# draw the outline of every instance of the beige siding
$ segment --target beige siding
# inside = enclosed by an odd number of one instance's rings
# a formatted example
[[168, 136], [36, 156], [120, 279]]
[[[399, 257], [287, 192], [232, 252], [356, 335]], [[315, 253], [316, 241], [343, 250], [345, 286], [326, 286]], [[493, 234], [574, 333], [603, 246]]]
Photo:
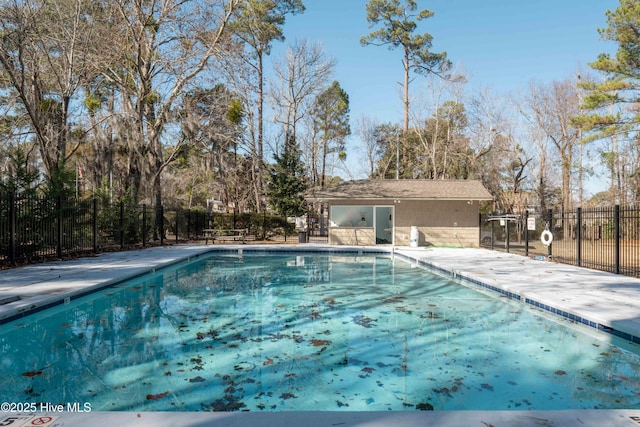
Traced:
[[[418, 227], [419, 235], [418, 246], [450, 246], [473, 247], [478, 247], [479, 235], [479, 231], [477, 227]], [[396, 227], [396, 246], [406, 246], [410, 245], [410, 227]]]
[[479, 219], [479, 208], [477, 202], [470, 204], [466, 201], [403, 201], [396, 205], [396, 226], [402, 227], [414, 225], [432, 227], [467, 227], [472, 226], [477, 227]]
[[335, 228], [331, 227], [329, 230], [329, 244], [336, 245], [349, 245], [370, 246], [375, 245], [374, 228], [359, 228], [355, 227], [351, 228]]
[[417, 226], [419, 231], [418, 246], [454, 246], [477, 247], [479, 239], [479, 207], [478, 202], [458, 201], [403, 201], [396, 206], [395, 239], [395, 245], [402, 246], [410, 244], [410, 232], [411, 226]]
[[[419, 230], [419, 246], [454, 246], [477, 247], [479, 239], [479, 205], [477, 201], [457, 200], [403, 200], [397, 203], [393, 200], [346, 200], [342, 202], [333, 202], [337, 205], [354, 205], [395, 206], [395, 239], [394, 244], [398, 246], [410, 246], [410, 232], [411, 226], [417, 226]], [[329, 244], [373, 245], [375, 241], [372, 230], [367, 234], [363, 233], [356, 239], [353, 228], [330, 229]]]

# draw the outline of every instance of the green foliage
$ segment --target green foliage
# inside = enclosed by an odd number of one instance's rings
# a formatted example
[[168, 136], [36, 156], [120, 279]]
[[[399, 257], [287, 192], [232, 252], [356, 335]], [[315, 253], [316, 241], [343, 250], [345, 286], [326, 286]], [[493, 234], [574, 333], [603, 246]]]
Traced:
[[293, 232], [295, 225], [287, 222], [286, 217], [279, 215], [275, 215], [263, 213], [224, 213], [222, 214], [212, 214], [211, 228], [218, 229], [234, 229], [248, 229], [250, 234], [258, 236], [266, 235], [276, 229], [286, 230], [288, 234]]
[[84, 101], [85, 106], [89, 112], [90, 114], [94, 114], [100, 109], [102, 105], [102, 101], [100, 97], [89, 93], [87, 93], [85, 97], [85, 103]]
[[443, 72], [451, 66], [446, 57], [446, 52], [438, 53], [431, 52], [433, 38], [429, 33], [415, 34], [418, 22], [433, 16], [433, 12], [426, 9], [417, 12], [417, 2], [413, 0], [370, 0], [366, 6], [367, 20], [372, 28], [381, 23], [382, 27], [361, 38], [361, 45], [387, 45], [389, 49], [402, 48], [409, 63], [405, 65], [421, 74], [436, 73]]
[[282, 29], [284, 25], [287, 14], [295, 14], [304, 12], [305, 8], [301, 0], [248, 0], [239, 8], [235, 18], [230, 24], [230, 28], [235, 35], [261, 53], [270, 54], [271, 41], [284, 41], [284, 36]]
[[[598, 83], [588, 82], [579, 85], [588, 92], [581, 107], [595, 112], [585, 117], [574, 119], [574, 123], [585, 130], [594, 132], [591, 139], [607, 137], [620, 130], [624, 130], [626, 126], [640, 121], [640, 111], [637, 94], [640, 89], [640, 25], [640, 3], [636, 0], [620, 0], [619, 6], [614, 10], [607, 10], [607, 27], [599, 30], [602, 37], [617, 44], [618, 48], [614, 56], [607, 54], [600, 54], [596, 61], [589, 64], [593, 69], [603, 72], [606, 80]], [[614, 115], [609, 112], [603, 113], [602, 108], [615, 106], [623, 106], [622, 112]]]
[[322, 153], [319, 158], [322, 164], [321, 177], [322, 186], [324, 186], [327, 156], [337, 152], [340, 159], [346, 159], [345, 144], [346, 137], [351, 134], [350, 123], [349, 125], [350, 115], [349, 96], [341, 87], [338, 81], [334, 81], [328, 88], [317, 96], [312, 111], [314, 130], [320, 141]]
[[242, 123], [245, 115], [244, 106], [241, 100], [237, 99], [232, 99], [228, 107], [226, 117], [228, 121], [232, 124], [238, 125]]
[[[326, 90], [317, 96], [313, 109], [314, 126], [321, 138], [325, 142], [327, 153], [344, 150], [345, 139], [351, 132], [349, 121], [349, 96], [341, 87], [338, 81], [334, 81]], [[330, 142], [335, 142], [335, 147], [329, 147]]]
[[284, 216], [298, 216], [304, 214], [305, 210], [305, 205], [304, 194], [308, 187], [306, 179], [304, 175], [304, 167], [300, 157], [300, 152], [295, 141], [290, 140], [285, 145], [284, 151], [280, 156], [274, 155], [276, 162], [270, 173], [271, 179], [268, 186], [268, 193], [271, 203], [275, 208], [278, 213]]
[[46, 195], [54, 197], [56, 196], [60, 196], [64, 198], [69, 198], [73, 196], [75, 192], [75, 186], [76, 172], [74, 168], [68, 166], [64, 161], [60, 161], [53, 166], [49, 174], [46, 178], [44, 189]]
[[143, 228], [142, 214], [143, 215], [141, 207], [136, 204], [129, 191], [123, 197], [111, 203], [108, 191], [103, 190], [95, 191], [95, 196], [98, 200], [98, 219], [97, 217], [98, 228], [101, 232], [101, 239], [103, 239], [103, 244], [119, 244], [121, 237], [125, 244], [136, 244], [143, 241], [143, 233], [147, 241], [153, 227], [153, 216], [150, 209], [146, 211], [146, 223]]
[[0, 191], [10, 193], [14, 193], [26, 196], [35, 195], [37, 191], [39, 184], [40, 173], [36, 167], [32, 165], [29, 155], [23, 146], [8, 149], [6, 156], [6, 174], [0, 182]]

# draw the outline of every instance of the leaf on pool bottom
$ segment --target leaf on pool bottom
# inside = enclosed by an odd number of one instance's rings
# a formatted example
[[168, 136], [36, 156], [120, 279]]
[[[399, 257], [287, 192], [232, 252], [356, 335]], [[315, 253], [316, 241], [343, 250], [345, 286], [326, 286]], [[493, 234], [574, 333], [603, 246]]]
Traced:
[[336, 400], [337, 406], [340, 407], [344, 407], [344, 406], [348, 407], [350, 405], [347, 403], [345, 403], [338, 400]]
[[353, 322], [357, 324], [366, 328], [372, 328], [370, 327], [375, 326], [377, 325], [372, 325], [372, 322], [376, 322], [377, 320], [376, 319], [372, 319], [368, 317], [360, 315], [357, 315], [352, 318]]
[[492, 387], [490, 384], [484, 383], [480, 385], [482, 386], [481, 387], [486, 390], [490, 391], [494, 391], [493, 385]]
[[267, 357], [266, 361], [263, 362], [263, 366], [268, 366], [273, 364], [275, 362], [272, 359], [268, 358]]
[[415, 405], [417, 410], [426, 411], [433, 411], [434, 409], [433, 405], [427, 402], [421, 402]]
[[188, 380], [190, 381], [188, 382], [193, 383], [204, 382], [205, 380], [205, 379], [199, 376], [197, 376]]
[[370, 376], [370, 375], [375, 369], [371, 367], [366, 367], [362, 369], [361, 370], [362, 373], [358, 375], [361, 378], [366, 378]]
[[166, 397], [169, 395], [169, 391], [157, 394], [150, 394], [146, 395], [146, 399], [148, 400], [152, 400], [156, 401]]
[[223, 398], [215, 401], [211, 403], [207, 409], [210, 409], [216, 412], [225, 412], [236, 411], [240, 410], [244, 407], [246, 407], [245, 403], [239, 400], [235, 396], [228, 394]]
[[281, 394], [280, 398], [283, 399], [297, 398], [297, 396], [295, 394], [287, 392]]
[[311, 339], [310, 341], [311, 345], [316, 347], [323, 346], [330, 344], [332, 342], [329, 340]]
[[555, 373], [557, 375], [566, 375], [567, 373], [566, 371], [562, 370], [556, 370]]
[[30, 371], [22, 374], [22, 376], [27, 377], [43, 376], [43, 372], [41, 371]]
[[426, 311], [425, 313], [421, 314], [420, 313], [420, 318], [425, 319], [438, 319], [442, 318], [438, 314], [431, 311]]
[[436, 393], [440, 394], [444, 394], [448, 396], [449, 397], [453, 397], [453, 396], [450, 389], [446, 387], [441, 387], [443, 388], [433, 388], [432, 390]]
[[404, 306], [397, 306], [394, 308], [398, 311], [403, 312], [410, 315], [411, 313], [412, 315], [412, 310], [408, 309]]

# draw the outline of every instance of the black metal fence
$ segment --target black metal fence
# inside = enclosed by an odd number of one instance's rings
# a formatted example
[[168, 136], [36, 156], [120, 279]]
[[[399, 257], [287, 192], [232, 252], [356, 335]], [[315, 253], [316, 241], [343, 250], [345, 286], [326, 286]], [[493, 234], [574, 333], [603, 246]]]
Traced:
[[204, 239], [206, 229], [246, 229], [250, 237], [257, 240], [294, 239], [294, 226], [283, 217], [261, 213], [221, 214], [195, 210], [156, 208], [128, 205], [123, 202], [115, 204], [103, 203], [96, 199], [86, 200], [65, 200], [61, 198], [33, 197], [23, 197], [12, 194], [0, 194], [0, 267], [9, 267], [21, 264], [86, 255], [100, 252], [170, 244]]
[[[558, 262], [636, 277], [640, 277], [640, 206], [617, 206], [612, 207], [591, 209], [578, 208], [570, 211], [552, 210], [537, 214], [528, 212], [522, 215], [512, 214], [492, 214], [481, 217], [480, 246], [488, 248], [521, 254], [526, 256], [545, 257]], [[548, 245], [543, 244], [542, 234], [546, 230], [551, 233], [551, 243], [547, 234], [544, 240]]]

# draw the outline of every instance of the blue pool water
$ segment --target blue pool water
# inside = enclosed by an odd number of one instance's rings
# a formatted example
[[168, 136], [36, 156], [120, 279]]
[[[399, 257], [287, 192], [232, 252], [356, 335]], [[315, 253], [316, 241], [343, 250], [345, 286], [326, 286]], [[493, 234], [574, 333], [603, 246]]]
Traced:
[[482, 409], [489, 410], [529, 409], [640, 408], [640, 360], [637, 347], [589, 329], [546, 315], [517, 302], [443, 278], [396, 257], [290, 253], [228, 254], [218, 254], [150, 274], [0, 327], [0, 400], [14, 402], [89, 403], [93, 410], [225, 411]]

